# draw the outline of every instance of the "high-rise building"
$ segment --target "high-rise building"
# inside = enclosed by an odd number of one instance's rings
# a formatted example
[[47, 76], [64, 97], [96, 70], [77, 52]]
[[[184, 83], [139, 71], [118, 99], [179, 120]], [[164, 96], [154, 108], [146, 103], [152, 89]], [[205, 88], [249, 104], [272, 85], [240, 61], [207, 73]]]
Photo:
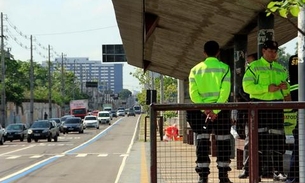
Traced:
[[[120, 92], [123, 88], [123, 63], [103, 63], [97, 60], [91, 60], [87, 57], [63, 57], [63, 63], [64, 69], [67, 71], [73, 72], [77, 78], [79, 83], [81, 83], [81, 88], [85, 88], [86, 82], [98, 82], [98, 88], [100, 91], [111, 90], [114, 94]], [[52, 62], [53, 67], [57, 65], [60, 67], [62, 63], [62, 58], [55, 58], [55, 61]], [[47, 62], [43, 62], [41, 66], [48, 66]]]

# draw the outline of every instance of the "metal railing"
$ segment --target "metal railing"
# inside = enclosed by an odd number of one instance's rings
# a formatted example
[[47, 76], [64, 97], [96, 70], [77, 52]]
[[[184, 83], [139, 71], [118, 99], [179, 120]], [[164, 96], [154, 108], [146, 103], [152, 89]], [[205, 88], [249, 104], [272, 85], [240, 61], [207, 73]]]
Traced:
[[299, 150], [299, 165], [300, 182], [305, 182], [305, 172], [304, 168], [305, 162], [305, 150], [302, 145], [305, 141], [304, 120], [305, 112], [304, 114], [305, 106], [305, 102], [242, 102], [238, 103], [212, 104], [150, 104], [150, 152], [151, 160], [150, 165], [151, 183], [157, 183], [158, 178], [157, 165], [157, 138], [156, 134], [157, 130], [157, 115], [159, 111], [173, 111], [182, 110], [180, 111], [193, 110], [218, 109], [223, 110], [248, 110], [248, 114], [250, 114], [249, 121], [249, 135], [251, 142], [249, 146], [250, 160], [250, 169], [249, 182], [254, 183], [259, 182], [259, 173], [258, 166], [259, 168], [258, 149], [258, 110], [288, 109], [299, 109], [299, 116], [298, 114], [299, 121], [299, 144], [301, 144]]

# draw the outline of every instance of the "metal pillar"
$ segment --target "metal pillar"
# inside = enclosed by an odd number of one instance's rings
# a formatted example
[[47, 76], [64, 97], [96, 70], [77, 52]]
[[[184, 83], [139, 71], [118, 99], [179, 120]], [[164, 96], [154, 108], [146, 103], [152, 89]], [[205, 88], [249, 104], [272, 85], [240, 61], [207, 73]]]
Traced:
[[[305, 58], [305, 36], [300, 32], [298, 32], [298, 80], [299, 84], [298, 93], [299, 101], [305, 101], [305, 92], [304, 94], [305, 84], [304, 78], [305, 70], [305, 62], [304, 64]], [[304, 122], [305, 114], [305, 109], [299, 109], [298, 111], [299, 115], [298, 118], [299, 122], [298, 126], [299, 140], [299, 175], [300, 177], [299, 182], [305, 182], [305, 152], [305, 146], [303, 145], [305, 142], [305, 132], [304, 134], [305, 126]], [[298, 17], [298, 26], [304, 33], [305, 29], [305, 8], [303, 7], [302, 6]]]
[[267, 17], [265, 12], [260, 12], [258, 18], [258, 38], [257, 36], [258, 47], [257, 54], [258, 52], [257, 58], [260, 58], [262, 55], [262, 46], [265, 41], [270, 40], [274, 40], [274, 15], [271, 14], [271, 15]]
[[234, 72], [233, 76], [234, 80], [232, 87], [233, 87], [233, 101], [236, 102], [237, 102], [237, 98], [239, 91], [242, 86], [242, 79], [245, 72], [245, 67], [247, 48], [247, 35], [236, 35], [234, 38]]

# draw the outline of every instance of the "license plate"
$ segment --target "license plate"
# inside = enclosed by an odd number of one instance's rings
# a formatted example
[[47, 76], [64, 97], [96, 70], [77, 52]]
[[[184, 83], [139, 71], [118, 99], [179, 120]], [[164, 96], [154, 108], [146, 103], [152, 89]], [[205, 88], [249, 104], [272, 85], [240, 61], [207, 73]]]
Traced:
[[6, 137], [10, 138], [14, 138], [13, 137], [12, 135], [10, 135]]
[[74, 128], [69, 128], [69, 130], [74, 130]]
[[34, 136], [40, 136], [40, 134], [34, 134]]

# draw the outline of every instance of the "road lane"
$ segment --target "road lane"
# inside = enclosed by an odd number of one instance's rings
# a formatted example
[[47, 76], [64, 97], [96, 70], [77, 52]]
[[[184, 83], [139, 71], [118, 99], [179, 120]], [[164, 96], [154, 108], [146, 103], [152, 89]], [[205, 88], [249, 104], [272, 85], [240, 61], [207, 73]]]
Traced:
[[[56, 183], [65, 182], [106, 182], [104, 183], [115, 182], [119, 173], [130, 150], [130, 145], [133, 141], [138, 118], [121, 118], [110, 126], [108, 126], [106, 131], [99, 133], [96, 137], [75, 147], [60, 153], [53, 147], [53, 153], [61, 156], [51, 156], [46, 161], [45, 157], [36, 167], [31, 167], [24, 171], [31, 171], [26, 174], [19, 173], [18, 179], [10, 182], [58, 182]], [[48, 151], [41, 148], [37, 148], [38, 154], [43, 153], [50, 152], [50, 148]], [[76, 142], [81, 143], [85, 139]]]
[[94, 136], [98, 134], [103, 130], [110, 126], [106, 125], [101, 125], [99, 130], [93, 129], [86, 129], [84, 134], [73, 133], [65, 134], [61, 134], [59, 137], [58, 142], [48, 142], [45, 140], [39, 140], [39, 142], [32, 142], [32, 143], [16, 141], [10, 142], [5, 142], [4, 145], [0, 146], [0, 182], [6, 177], [9, 175], [31, 166], [36, 163], [40, 162], [53, 156], [60, 155], [69, 150], [87, 141]]

